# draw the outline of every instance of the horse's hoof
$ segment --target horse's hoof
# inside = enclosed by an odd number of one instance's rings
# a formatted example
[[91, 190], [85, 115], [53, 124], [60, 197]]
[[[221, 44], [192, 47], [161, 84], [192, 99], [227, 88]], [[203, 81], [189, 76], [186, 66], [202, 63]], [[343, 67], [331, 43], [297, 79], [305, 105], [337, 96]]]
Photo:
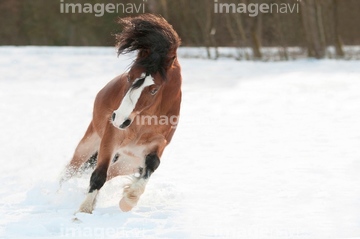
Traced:
[[98, 193], [98, 190], [94, 190], [93, 192], [89, 193], [88, 193], [86, 198], [80, 206], [79, 210], [77, 211], [79, 212], [92, 214], [92, 212], [94, 209], [96, 197]]
[[92, 214], [93, 208], [91, 207], [86, 206], [82, 205], [81, 205], [78, 211], [79, 213], [83, 213]]
[[125, 198], [122, 198], [119, 203], [120, 210], [123, 212], [128, 212], [136, 205], [132, 205], [127, 202], [126, 202]]

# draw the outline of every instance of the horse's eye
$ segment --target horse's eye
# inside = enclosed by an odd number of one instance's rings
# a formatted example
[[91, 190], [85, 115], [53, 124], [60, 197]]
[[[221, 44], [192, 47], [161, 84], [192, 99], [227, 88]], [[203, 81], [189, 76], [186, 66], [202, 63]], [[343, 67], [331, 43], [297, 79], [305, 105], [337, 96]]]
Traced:
[[130, 82], [131, 80], [131, 79], [130, 75], [127, 75], [127, 81]]
[[154, 95], [158, 92], [158, 88], [154, 88], [150, 90], [150, 94], [153, 95]]

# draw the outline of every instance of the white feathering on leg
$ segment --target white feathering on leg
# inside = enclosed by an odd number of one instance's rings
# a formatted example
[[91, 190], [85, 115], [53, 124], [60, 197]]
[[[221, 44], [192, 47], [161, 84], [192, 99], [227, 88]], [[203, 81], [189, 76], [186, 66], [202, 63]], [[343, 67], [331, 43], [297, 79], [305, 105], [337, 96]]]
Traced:
[[130, 211], [138, 202], [141, 195], [144, 193], [147, 182], [144, 178], [140, 178], [132, 177], [132, 182], [124, 186], [123, 197], [120, 201], [119, 204], [120, 209], [124, 212]]
[[85, 199], [81, 205], [79, 209], [79, 212], [82, 212], [91, 214], [94, 208], [95, 203], [97, 194], [98, 194], [98, 190], [94, 190], [93, 192], [87, 194], [86, 198]]

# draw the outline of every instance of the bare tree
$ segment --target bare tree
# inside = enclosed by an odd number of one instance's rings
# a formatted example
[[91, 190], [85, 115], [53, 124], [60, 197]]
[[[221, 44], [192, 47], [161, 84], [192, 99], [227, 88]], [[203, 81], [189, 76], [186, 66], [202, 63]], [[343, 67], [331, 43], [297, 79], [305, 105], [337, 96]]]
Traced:
[[258, 16], [253, 18], [251, 30], [251, 37], [253, 53], [253, 58], [256, 59], [262, 59], [261, 46], [261, 33], [262, 19], [262, 15], [260, 12]]
[[316, 5], [315, 0], [303, 0], [301, 3], [301, 12], [303, 27], [306, 37], [308, 53], [308, 57], [323, 58], [325, 55], [325, 50], [324, 46], [321, 41], [321, 37], [319, 31], [319, 26], [318, 15], [316, 9]]
[[333, 26], [334, 32], [334, 36], [333, 41], [335, 46], [336, 56], [341, 58], [344, 57], [343, 45], [341, 37], [339, 33], [339, 26], [338, 21], [339, 23], [338, 8], [338, 0], [332, 0], [333, 16], [333, 22], [334, 28]]
[[[246, 35], [245, 29], [244, 28], [242, 15], [238, 14], [236, 14], [234, 18], [236, 24], [236, 28], [238, 32], [240, 35], [241, 42], [240, 42], [239, 46], [244, 47], [248, 46], [248, 41]], [[244, 52], [245, 58], [245, 59], [249, 60], [250, 58], [250, 57], [246, 51]]]
[[286, 32], [285, 27], [285, 25], [283, 19], [282, 20], [280, 14], [274, 14], [275, 20], [275, 28], [278, 36], [280, 49], [279, 51], [280, 55], [280, 58], [283, 59], [288, 60], [289, 58], [287, 49], [287, 45], [284, 32]]

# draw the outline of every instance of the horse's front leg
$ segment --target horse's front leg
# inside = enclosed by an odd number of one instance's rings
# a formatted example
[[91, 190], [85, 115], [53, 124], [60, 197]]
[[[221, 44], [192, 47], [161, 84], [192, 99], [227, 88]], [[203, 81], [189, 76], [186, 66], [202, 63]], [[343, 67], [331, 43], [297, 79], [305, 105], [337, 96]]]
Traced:
[[157, 153], [151, 153], [146, 156], [145, 161], [145, 168], [140, 170], [140, 176], [138, 177], [133, 177], [133, 178], [132, 182], [124, 187], [123, 196], [124, 197], [120, 200], [119, 205], [120, 209], [125, 212], [130, 211], [138, 202], [140, 198], [140, 197], [144, 192], [145, 188], [149, 178], [154, 171], [159, 167], [160, 161], [159, 157]]
[[92, 213], [95, 205], [97, 195], [99, 191], [105, 183], [107, 178], [107, 173], [110, 162], [113, 152], [112, 148], [105, 138], [101, 143], [98, 157], [98, 161], [96, 167], [91, 176], [90, 181], [89, 190], [87, 195], [85, 199], [79, 208], [79, 212]]
[[125, 212], [131, 210], [138, 202], [140, 197], [143, 193], [146, 185], [151, 175], [153, 174], [160, 164], [160, 158], [167, 144], [167, 141], [163, 135], [156, 135], [150, 138], [146, 135], [144, 135], [144, 140], [148, 142], [152, 142], [148, 145], [148, 151], [149, 153], [145, 155], [144, 168], [141, 168], [139, 177], [134, 177], [131, 183], [125, 186], [123, 193], [123, 196], [119, 203], [120, 209]]

